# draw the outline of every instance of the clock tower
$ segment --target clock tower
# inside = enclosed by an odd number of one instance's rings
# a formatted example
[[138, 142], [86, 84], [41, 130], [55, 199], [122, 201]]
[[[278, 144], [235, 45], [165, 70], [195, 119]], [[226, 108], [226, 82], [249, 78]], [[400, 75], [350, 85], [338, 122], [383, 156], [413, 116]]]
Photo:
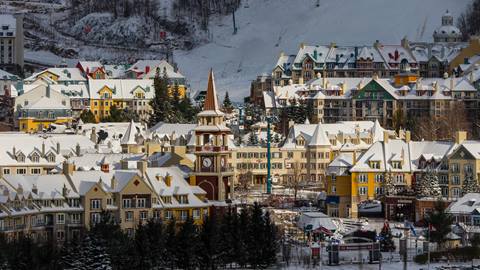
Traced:
[[228, 145], [230, 130], [225, 124], [224, 114], [219, 109], [214, 80], [213, 71], [210, 70], [203, 111], [197, 114], [198, 123], [195, 129], [195, 138], [196, 142], [195, 151], [196, 158], [194, 175], [195, 175], [196, 184], [206, 191], [208, 199], [222, 201], [233, 198], [233, 170], [228, 163], [230, 152]]

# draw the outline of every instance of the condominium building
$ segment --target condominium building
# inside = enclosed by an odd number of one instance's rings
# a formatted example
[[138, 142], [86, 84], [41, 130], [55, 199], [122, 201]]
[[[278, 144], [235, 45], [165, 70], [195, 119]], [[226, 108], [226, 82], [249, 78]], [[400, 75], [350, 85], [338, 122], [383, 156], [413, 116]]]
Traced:
[[19, 14], [14, 15], [12, 14], [0, 14], [0, 68], [8, 71], [15, 72], [20, 71], [14, 66], [18, 65], [22, 70], [24, 63], [24, 44], [23, 21], [23, 15]]

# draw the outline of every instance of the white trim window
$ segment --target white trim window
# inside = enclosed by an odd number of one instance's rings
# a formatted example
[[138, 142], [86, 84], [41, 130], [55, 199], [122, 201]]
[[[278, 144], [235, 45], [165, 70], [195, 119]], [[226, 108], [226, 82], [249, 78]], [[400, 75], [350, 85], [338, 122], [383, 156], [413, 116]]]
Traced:
[[363, 173], [361, 174], [359, 174], [358, 177], [358, 182], [362, 183], [366, 183], [368, 180], [368, 175]]
[[101, 207], [101, 200], [99, 199], [91, 199], [90, 202], [90, 209], [100, 209]]
[[359, 195], [367, 195], [368, 191], [368, 187], [364, 186], [360, 187], [359, 186], [358, 191]]
[[57, 214], [57, 216], [56, 223], [59, 224], [65, 224], [65, 214], [61, 213]]
[[188, 216], [188, 210], [181, 210], [180, 213], [180, 219], [183, 221], [187, 220]]
[[194, 209], [193, 212], [193, 219], [199, 219], [200, 217], [200, 210], [198, 209]]
[[383, 174], [376, 174], [375, 177], [375, 182], [379, 183], [383, 182]]
[[123, 198], [122, 203], [123, 208], [131, 208], [131, 199], [124, 199]]
[[146, 198], [137, 198], [137, 203], [136, 207], [139, 208], [145, 208], [146, 206]]

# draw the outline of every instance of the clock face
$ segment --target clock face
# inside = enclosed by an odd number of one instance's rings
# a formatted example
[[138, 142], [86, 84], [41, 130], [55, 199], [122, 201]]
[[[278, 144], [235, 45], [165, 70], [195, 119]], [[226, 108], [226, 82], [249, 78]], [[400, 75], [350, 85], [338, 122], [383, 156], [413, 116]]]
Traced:
[[225, 157], [222, 157], [221, 160], [221, 166], [224, 167], [225, 167]]
[[203, 166], [208, 168], [209, 167], [212, 165], [212, 161], [211, 158], [203, 158], [202, 164]]

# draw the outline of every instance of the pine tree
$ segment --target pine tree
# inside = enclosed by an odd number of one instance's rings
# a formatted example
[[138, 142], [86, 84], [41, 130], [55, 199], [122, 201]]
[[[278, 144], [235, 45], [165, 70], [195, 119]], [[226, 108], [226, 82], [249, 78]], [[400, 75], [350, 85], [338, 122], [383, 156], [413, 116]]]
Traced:
[[385, 222], [383, 227], [380, 233], [381, 240], [380, 241], [380, 247], [382, 252], [388, 252], [395, 251], [395, 245], [393, 239], [393, 237], [390, 226], [388, 222]]
[[164, 69], [162, 78], [160, 75], [160, 72], [157, 68], [156, 74], [154, 78], [154, 86], [155, 94], [154, 98], [150, 101], [150, 105], [152, 109], [152, 113], [149, 119], [149, 125], [152, 126], [159, 122], [165, 121], [170, 123], [170, 119], [175, 115], [175, 113], [171, 105], [170, 100], [168, 89], [168, 79], [166, 69]]
[[462, 186], [462, 194], [464, 195], [468, 193], [475, 193], [480, 191], [477, 179], [475, 179], [472, 173], [466, 173], [465, 176]]
[[436, 198], [441, 196], [441, 189], [439, 185], [438, 177], [434, 170], [430, 169], [428, 169], [423, 173], [422, 177], [419, 177], [419, 178], [415, 184], [415, 192], [417, 197], [420, 198], [428, 197], [432, 198]]
[[198, 240], [196, 238], [196, 229], [192, 219], [189, 215], [182, 225], [177, 235], [176, 240], [176, 247], [177, 267], [181, 269], [194, 269], [197, 262], [195, 255], [198, 249], [196, 245]]
[[220, 260], [224, 268], [226, 265], [231, 264], [236, 260], [236, 256], [237, 252], [236, 247], [239, 236], [238, 235], [238, 216], [234, 210], [230, 206], [223, 216], [219, 226], [219, 250], [221, 250]]
[[250, 234], [249, 229], [250, 217], [248, 209], [243, 208], [240, 213], [238, 220], [238, 226], [237, 224], [238, 232], [238, 241], [235, 247], [236, 253], [236, 262], [243, 268], [246, 266], [249, 260], [249, 250]]
[[134, 263], [131, 268], [138, 269], [150, 269], [154, 266], [153, 261], [154, 257], [152, 256], [151, 249], [151, 244], [149, 240], [149, 236], [147, 230], [146, 225], [139, 223], [137, 226], [133, 243], [134, 245]]
[[200, 230], [198, 239], [199, 243], [198, 257], [201, 270], [202, 269], [216, 269], [218, 264], [218, 259], [220, 251], [219, 246], [219, 236], [217, 222], [215, 215], [211, 215], [213, 216], [205, 218], [204, 222]]
[[261, 258], [262, 258], [261, 266], [266, 268], [272, 265], [276, 262], [276, 256], [278, 248], [277, 235], [277, 230], [275, 226], [272, 222], [270, 218], [270, 213], [267, 211], [264, 216], [264, 232], [265, 240], [264, 238], [261, 254], [262, 254]]
[[159, 266], [163, 264], [162, 258], [165, 258], [166, 251], [165, 248], [165, 242], [164, 227], [161, 221], [151, 219], [146, 225], [146, 233], [148, 237], [149, 247], [150, 251], [149, 251], [151, 258], [153, 266]]
[[445, 241], [446, 236], [451, 232], [451, 226], [454, 220], [452, 216], [446, 210], [445, 203], [439, 200], [435, 204], [434, 211], [429, 214], [425, 219], [427, 224], [431, 224], [434, 229], [430, 233], [430, 242], [436, 242], [441, 247]]
[[168, 222], [165, 232], [165, 259], [164, 264], [167, 268], [174, 269], [175, 265], [178, 260], [176, 250], [177, 241], [176, 240], [176, 224], [175, 219], [173, 219]]
[[96, 120], [94, 114], [89, 110], [83, 110], [81, 114], [80, 115], [80, 120], [81, 118], [84, 123], [96, 123]]
[[247, 246], [248, 262], [251, 268], [256, 268], [262, 265], [263, 258], [263, 254], [261, 254], [263, 243], [265, 239], [264, 230], [264, 223], [262, 210], [259, 204], [255, 203], [251, 211], [248, 227], [249, 236], [247, 239]]
[[231, 101], [229, 97], [228, 90], [225, 94], [224, 100], [223, 103], [223, 107], [225, 111], [225, 112], [230, 113], [232, 112], [233, 108], [232, 102]]
[[393, 181], [393, 177], [391, 173], [392, 172], [388, 172], [384, 174], [384, 182], [385, 194], [388, 195], [394, 195], [396, 194], [396, 190], [395, 185]]

